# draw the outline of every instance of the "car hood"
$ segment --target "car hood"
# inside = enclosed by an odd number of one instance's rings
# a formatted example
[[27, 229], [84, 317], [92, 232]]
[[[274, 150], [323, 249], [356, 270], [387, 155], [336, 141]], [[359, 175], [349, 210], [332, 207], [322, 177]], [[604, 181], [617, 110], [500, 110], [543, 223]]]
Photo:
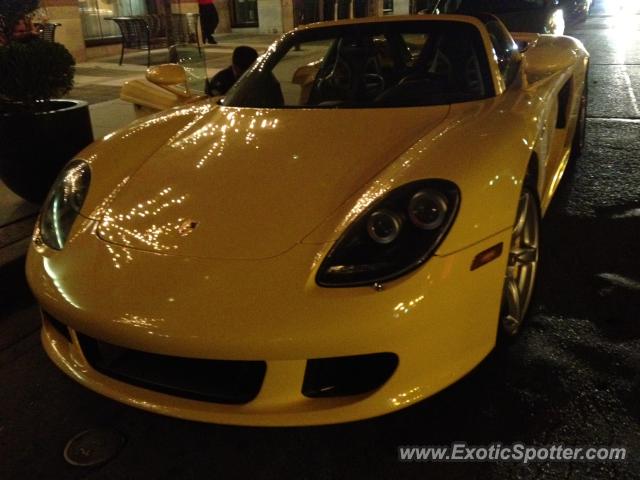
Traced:
[[98, 234], [103, 240], [133, 248], [176, 255], [214, 258], [257, 259], [273, 257], [290, 249], [387, 165], [446, 118], [449, 106], [401, 109], [261, 110], [242, 108], [217, 108], [191, 123], [155, 152], [112, 194], [100, 220]]

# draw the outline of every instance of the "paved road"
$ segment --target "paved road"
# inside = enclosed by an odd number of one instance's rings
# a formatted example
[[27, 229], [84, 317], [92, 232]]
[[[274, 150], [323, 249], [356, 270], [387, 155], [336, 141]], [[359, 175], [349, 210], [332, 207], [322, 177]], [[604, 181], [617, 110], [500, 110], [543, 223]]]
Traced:
[[[596, 16], [574, 30], [592, 52], [587, 151], [573, 164], [543, 224], [544, 248], [539, 286], [525, 334], [511, 349], [493, 354], [470, 375], [441, 394], [397, 414], [352, 424], [310, 428], [263, 429], [206, 425], [157, 416], [114, 403], [75, 384], [52, 366], [37, 342], [37, 311], [25, 287], [19, 262], [0, 271], [0, 478], [85, 478], [98, 479], [143, 478], [306, 479], [358, 478], [509, 479], [514, 478], [625, 479], [640, 478], [640, 221], [640, 113], [640, 17], [628, 15], [620, 18]], [[631, 460], [623, 464], [534, 464], [526, 465], [482, 463], [448, 464], [398, 463], [396, 446], [414, 444], [447, 444], [459, 440], [475, 444], [522, 442], [538, 445], [561, 443], [565, 445], [618, 445], [628, 447]], [[128, 442], [116, 458], [98, 469], [67, 466], [61, 454], [65, 444], [76, 432], [95, 427], [115, 428], [126, 436]]]

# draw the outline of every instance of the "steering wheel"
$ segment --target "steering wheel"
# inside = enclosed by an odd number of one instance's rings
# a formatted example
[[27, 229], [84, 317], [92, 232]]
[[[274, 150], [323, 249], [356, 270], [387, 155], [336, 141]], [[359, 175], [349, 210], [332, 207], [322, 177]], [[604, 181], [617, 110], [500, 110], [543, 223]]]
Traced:
[[374, 73], [366, 73], [363, 77], [364, 96], [368, 99], [373, 99], [379, 96], [385, 89], [385, 81], [382, 75]]
[[351, 87], [352, 73], [350, 66], [344, 59], [338, 57], [332, 69], [325, 77], [320, 80], [327, 87], [342, 91], [346, 91]]
[[327, 74], [321, 75], [322, 71], [319, 72], [313, 84], [309, 98], [309, 104], [316, 104], [328, 100], [336, 100], [336, 95], [341, 100], [346, 96], [351, 87], [352, 77], [352, 72], [349, 64], [336, 53], [336, 58]]

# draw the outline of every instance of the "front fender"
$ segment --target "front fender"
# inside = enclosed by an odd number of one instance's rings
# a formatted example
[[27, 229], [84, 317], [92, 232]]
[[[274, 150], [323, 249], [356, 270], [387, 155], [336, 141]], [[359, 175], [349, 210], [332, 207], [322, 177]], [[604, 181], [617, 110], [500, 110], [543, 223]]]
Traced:
[[491, 99], [452, 105], [450, 114], [440, 126], [417, 142], [349, 200], [343, 207], [308, 237], [304, 242], [332, 244], [371, 204], [391, 190], [411, 181], [429, 178], [439, 178], [449, 180], [457, 184], [461, 192], [460, 208], [452, 229], [436, 254], [447, 255], [463, 249], [512, 226], [516, 207], [539, 126], [534, 113], [541, 105], [524, 91], [517, 89]]

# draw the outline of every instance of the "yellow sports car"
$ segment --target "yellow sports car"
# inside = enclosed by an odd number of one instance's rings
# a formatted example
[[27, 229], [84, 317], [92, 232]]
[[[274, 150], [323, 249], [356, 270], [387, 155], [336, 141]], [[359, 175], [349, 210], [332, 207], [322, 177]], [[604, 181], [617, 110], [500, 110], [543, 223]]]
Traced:
[[520, 331], [534, 285], [539, 243], [539, 224], [572, 154], [579, 153], [584, 137], [588, 54], [580, 42], [570, 37], [527, 34], [513, 36], [492, 16], [427, 15], [353, 20], [313, 25], [290, 32], [273, 45], [220, 101], [206, 100], [147, 117], [94, 143], [67, 165], [51, 191], [40, 216], [27, 259], [27, 278], [43, 310], [42, 342], [49, 356], [65, 373], [88, 388], [129, 405], [172, 416], [209, 422], [254, 425], [296, 425], [344, 422], [393, 412], [438, 392], [470, 371], [503, 339], [507, 340]]

